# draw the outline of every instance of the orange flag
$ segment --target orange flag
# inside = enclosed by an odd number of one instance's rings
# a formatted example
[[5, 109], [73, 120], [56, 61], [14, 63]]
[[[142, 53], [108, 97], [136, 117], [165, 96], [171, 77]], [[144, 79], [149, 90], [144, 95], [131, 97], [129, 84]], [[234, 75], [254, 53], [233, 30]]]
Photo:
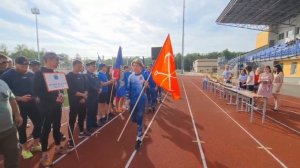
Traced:
[[180, 91], [176, 74], [176, 69], [175, 58], [173, 54], [172, 46], [170, 38], [170, 35], [168, 35], [166, 40], [153, 67], [152, 72], [152, 77], [156, 84], [161, 87], [168, 92], [172, 94], [174, 100], [180, 99]]

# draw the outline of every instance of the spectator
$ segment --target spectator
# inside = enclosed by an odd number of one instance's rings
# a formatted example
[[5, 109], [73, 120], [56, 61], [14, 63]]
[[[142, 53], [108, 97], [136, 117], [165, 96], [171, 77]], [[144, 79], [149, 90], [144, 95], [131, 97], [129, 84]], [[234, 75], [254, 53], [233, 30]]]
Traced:
[[274, 101], [275, 107], [274, 105], [273, 111], [278, 111], [279, 105], [279, 96], [281, 88], [283, 84], [284, 76], [282, 68], [279, 64], [278, 64], [274, 66], [274, 72], [275, 74], [273, 84], [273, 93]]
[[233, 73], [231, 73], [229, 65], [225, 65], [225, 69], [223, 73], [223, 79], [225, 83], [233, 83], [231, 82], [232, 74]]
[[8, 62], [9, 64], [8, 57], [6, 55], [2, 54], [0, 54], [0, 76], [5, 72], [7, 71], [8, 67]]
[[[273, 73], [272, 75], [270, 66], [265, 66], [264, 71], [265, 72], [261, 74], [259, 78], [259, 84], [260, 82], [259, 87], [257, 93], [259, 95], [269, 98], [272, 96], [272, 91]], [[259, 105], [258, 106], [259, 108]]]
[[16, 100], [19, 106], [22, 118], [23, 118], [23, 123], [18, 129], [19, 136], [20, 140], [19, 141], [22, 146], [22, 150], [21, 154], [24, 159], [28, 159], [34, 156], [30, 151], [29, 145], [27, 142], [27, 136], [26, 132], [27, 122], [28, 117], [30, 118], [34, 126], [32, 134], [34, 140], [32, 146], [31, 151], [33, 152], [37, 151], [41, 151], [41, 146], [39, 142], [40, 141], [41, 125], [40, 113], [39, 113], [35, 99], [32, 92], [33, 84], [33, 80], [34, 74], [28, 71], [28, 67], [29, 63], [27, 59], [23, 56], [15, 58], [16, 68], [9, 70], [1, 76], [1, 79], [5, 81], [8, 85], [16, 97]]
[[257, 81], [259, 81], [259, 77], [262, 72], [261, 68], [259, 67], [258, 66], [255, 72], [255, 78], [254, 76], [255, 82], [254, 87], [254, 91], [257, 92], [259, 86], [259, 82]]
[[245, 86], [246, 84], [246, 89], [250, 91], [254, 91], [254, 72], [252, 71], [252, 67], [248, 65], [248, 66], [245, 67], [247, 74], [247, 78], [246, 82]]
[[34, 73], [40, 70], [40, 67], [41, 65], [39, 61], [33, 60], [35, 61], [31, 61], [29, 65], [30, 66], [30, 70]]
[[0, 80], [0, 153], [4, 155], [4, 167], [7, 168], [18, 168], [19, 166], [18, 160], [19, 158], [19, 147], [18, 143], [17, 130], [14, 124], [14, 120], [16, 125], [17, 126], [21, 126], [23, 121], [18, 108], [17, 102], [15, 101], [15, 97], [6, 83], [2, 80]]
[[45, 167], [48, 167], [52, 165], [52, 161], [49, 157], [47, 152], [48, 148], [48, 142], [49, 134], [51, 130], [51, 125], [53, 132], [53, 136], [55, 143], [55, 149], [56, 153], [65, 154], [70, 151], [66, 149], [61, 145], [61, 135], [60, 130], [61, 122], [62, 108], [62, 104], [64, 101], [64, 96], [62, 91], [53, 91], [49, 92], [47, 89], [47, 85], [44, 78], [44, 73], [53, 73], [56, 68], [57, 68], [59, 63], [59, 59], [57, 55], [53, 52], [46, 52], [43, 58], [45, 63], [41, 70], [35, 73], [34, 80], [33, 89], [34, 87], [34, 93], [37, 97], [39, 101], [40, 110], [42, 122], [41, 138], [42, 150], [42, 157], [40, 161], [41, 165]]
[[242, 69], [241, 72], [239, 79], [239, 87], [243, 89], [246, 89], [246, 84], [245, 86], [247, 79], [247, 73], [245, 69]]
[[207, 90], [208, 88], [208, 82], [209, 80], [208, 75], [205, 75], [203, 79], [202, 86], [203, 90]]

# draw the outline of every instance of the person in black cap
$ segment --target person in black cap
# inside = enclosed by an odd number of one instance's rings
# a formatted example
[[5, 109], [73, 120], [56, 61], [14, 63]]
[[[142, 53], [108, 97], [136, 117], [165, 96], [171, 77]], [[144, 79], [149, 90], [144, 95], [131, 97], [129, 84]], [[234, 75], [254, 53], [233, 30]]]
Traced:
[[30, 62], [29, 67], [30, 65], [30, 70], [34, 73], [40, 70], [40, 66], [41, 66], [40, 62], [36, 60], [34, 60]]
[[56, 153], [65, 154], [70, 151], [66, 149], [61, 145], [61, 138], [60, 128], [61, 124], [62, 106], [64, 99], [63, 91], [51, 91], [51, 92], [47, 90], [47, 86], [44, 77], [43, 73], [53, 73], [56, 68], [57, 68], [59, 63], [59, 59], [57, 55], [53, 52], [46, 52], [43, 58], [44, 60], [44, 67], [41, 68], [41, 70], [35, 73], [34, 78], [33, 90], [39, 101], [38, 105], [40, 110], [42, 122], [41, 136], [42, 152], [42, 158], [40, 162], [43, 167], [52, 166], [52, 162], [48, 155], [47, 151], [48, 147], [48, 142], [49, 134], [51, 130], [51, 126], [52, 124], [53, 136], [56, 146], [55, 149]]
[[34, 156], [32, 154], [30, 151], [29, 144], [27, 144], [26, 126], [28, 117], [30, 118], [34, 126], [33, 130], [32, 135], [34, 139], [33, 144], [31, 151], [41, 151], [41, 146], [39, 142], [41, 129], [40, 116], [38, 111], [35, 96], [34, 98], [32, 90], [33, 84], [33, 80], [34, 74], [28, 71], [28, 67], [29, 63], [27, 59], [23, 57], [17, 57], [15, 60], [16, 65], [15, 69], [11, 69], [9, 70], [1, 76], [1, 79], [5, 81], [8, 85], [14, 94], [17, 102], [19, 106], [22, 118], [24, 122], [22, 124], [18, 129], [19, 137], [19, 141], [22, 146], [22, 152], [21, 154], [24, 159], [28, 159]]
[[86, 79], [88, 95], [87, 100], [87, 130], [90, 134], [92, 132], [94, 128], [98, 127], [97, 122], [97, 116], [98, 102], [99, 96], [98, 96], [100, 92], [100, 87], [98, 79], [96, 75], [95, 76], [96, 66], [96, 61], [91, 61], [86, 64], [87, 75], [86, 73]]
[[71, 133], [69, 130], [69, 141], [68, 143], [70, 148], [74, 148], [74, 145], [71, 134], [73, 134], [74, 126], [77, 117], [78, 115], [78, 124], [80, 132], [79, 134], [79, 138], [83, 138], [91, 135], [87, 132], [84, 132], [84, 122], [86, 115], [86, 109], [87, 91], [85, 79], [85, 78], [82, 73], [81, 75], [80, 73], [82, 69], [83, 65], [81, 61], [79, 60], [74, 60], [73, 63], [73, 70], [66, 75], [67, 82], [69, 87], [68, 92], [69, 101], [70, 109], [69, 118], [69, 122]]

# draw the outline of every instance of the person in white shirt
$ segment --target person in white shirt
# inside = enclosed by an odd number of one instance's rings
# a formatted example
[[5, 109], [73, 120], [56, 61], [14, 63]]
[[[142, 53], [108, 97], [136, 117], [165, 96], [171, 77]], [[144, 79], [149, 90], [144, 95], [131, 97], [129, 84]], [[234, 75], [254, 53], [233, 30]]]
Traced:
[[245, 86], [246, 84], [246, 89], [250, 91], [254, 91], [254, 82], [255, 84], [254, 77], [255, 75], [253, 71], [252, 72], [252, 67], [250, 66], [246, 66], [246, 68], [245, 68], [247, 72], [247, 78], [246, 82]]
[[222, 76], [223, 76], [223, 79], [225, 83], [231, 83], [232, 73], [231, 73], [229, 65], [225, 65], [225, 69]]

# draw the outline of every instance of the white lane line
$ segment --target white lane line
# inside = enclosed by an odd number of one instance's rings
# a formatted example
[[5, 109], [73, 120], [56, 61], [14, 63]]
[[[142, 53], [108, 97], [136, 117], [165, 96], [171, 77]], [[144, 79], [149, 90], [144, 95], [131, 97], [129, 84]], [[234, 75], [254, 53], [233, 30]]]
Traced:
[[[142, 142], [144, 138], [151, 126], [154, 120], [154, 119], [158, 113], [160, 109], [163, 104], [163, 103], [166, 98], [168, 94], [167, 92], [165, 96], [162, 101], [162, 102], [159, 106], [151, 120], [145, 131], [143, 135], [142, 140]], [[125, 166], [125, 168], [129, 168], [130, 165], [137, 152], [137, 150], [134, 150], [132, 154], [127, 162]]]
[[199, 137], [197, 129], [195, 123], [194, 118], [190, 105], [188, 97], [186, 91], [184, 84], [182, 80], [183, 79], [180, 79], [184, 90], [185, 96], [189, 110], [191, 117], [191, 118], [193, 125], [194, 129], [197, 142], [200, 154], [202, 161], [203, 167], [206, 168], [207, 168], [207, 165], [203, 149], [201, 143], [201, 141]]
[[[101, 130], [104, 128], [113, 121], [122, 115], [124, 112], [121, 113], [108, 122], [100, 128], [93, 132], [91, 136], [86, 138], [78, 143], [76, 146], [76, 148], [80, 146], [81, 145], [86, 141], [96, 134]], [[55, 164], [64, 158], [67, 154], [63, 154], [65, 155], [62, 155], [53, 162], [53, 164]], [[72, 152], [75, 148], [72, 148], [71, 150]]]
[[[300, 131], [296, 130], [297, 129], [292, 128], [289, 126], [271, 117], [267, 115], [266, 116], [266, 117], [275, 122], [291, 130], [292, 131], [293, 131], [300, 135]], [[258, 113], [263, 114], [261, 112]]]
[[269, 150], [258, 140], [242, 126], [233, 118], [222, 108], [213, 100], [204, 92], [193, 82], [190, 82], [201, 92], [212, 102], [226, 115], [236, 124], [249, 136], [259, 145], [259, 147], [263, 148], [271, 157], [279, 163], [282, 167], [287, 168], [287, 166], [278, 158]]

